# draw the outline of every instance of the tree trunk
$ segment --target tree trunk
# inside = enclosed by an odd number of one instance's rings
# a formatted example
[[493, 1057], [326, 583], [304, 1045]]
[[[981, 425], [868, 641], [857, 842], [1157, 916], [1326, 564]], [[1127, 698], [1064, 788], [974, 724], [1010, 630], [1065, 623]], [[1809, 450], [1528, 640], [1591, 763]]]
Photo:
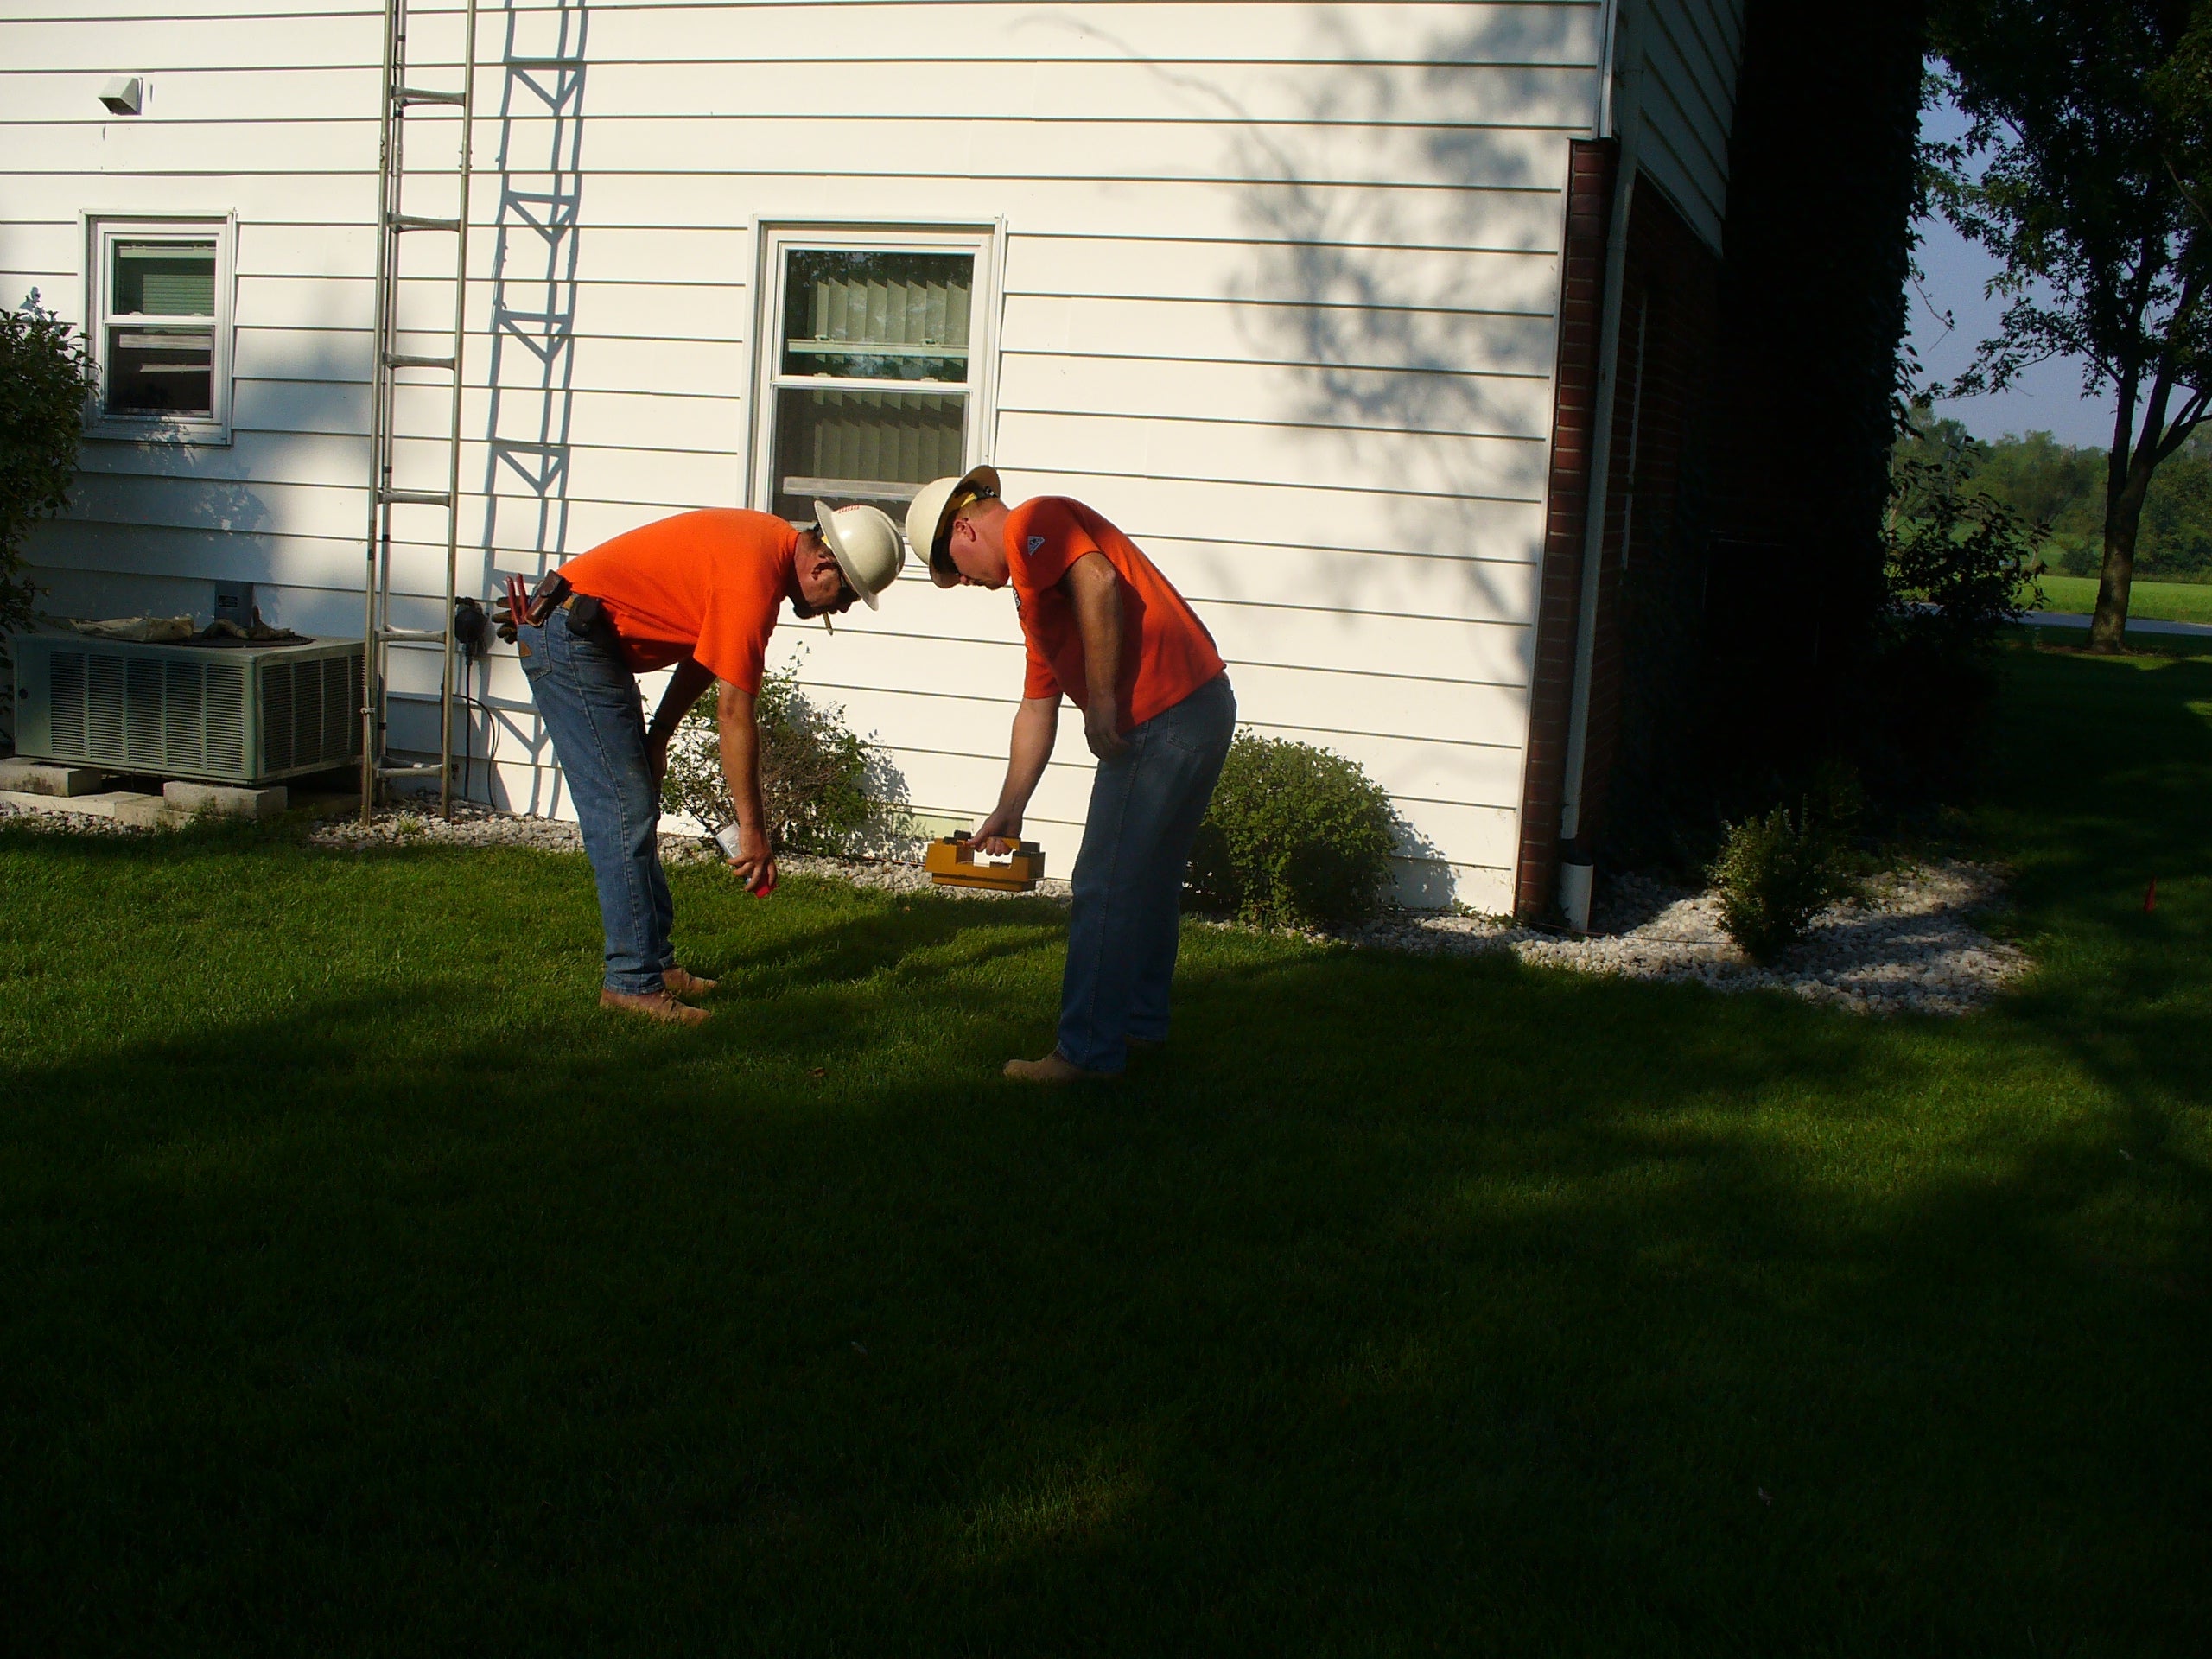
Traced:
[[2156, 461], [2139, 452], [2133, 458], [2119, 490], [2108, 495], [2098, 597], [2090, 630], [2089, 648], [2096, 652], [2118, 652], [2125, 649], [2124, 634], [2131, 594], [2134, 556], [2142, 512]]

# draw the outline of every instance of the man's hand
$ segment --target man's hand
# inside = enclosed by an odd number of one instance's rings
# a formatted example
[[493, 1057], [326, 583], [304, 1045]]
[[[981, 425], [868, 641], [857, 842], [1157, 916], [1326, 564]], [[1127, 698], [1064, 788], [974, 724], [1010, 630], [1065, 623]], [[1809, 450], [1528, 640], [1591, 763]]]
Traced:
[[993, 855], [1001, 855], [1013, 852], [1020, 839], [1023, 817], [1020, 810], [1001, 807], [991, 814], [962, 844]]
[[1013, 851], [1021, 835], [1024, 810], [1048, 764], [1057, 733], [1060, 696], [1057, 690], [1049, 696], [1025, 699], [1017, 710], [1012, 728], [1008, 768], [997, 807], [962, 844], [997, 855]]
[[728, 860], [728, 866], [756, 896], [765, 896], [776, 886], [777, 875], [774, 856], [765, 833], [741, 826], [738, 837], [739, 846], [736, 855]]
[[1095, 705], [1085, 711], [1084, 722], [1085, 741], [1094, 755], [1102, 761], [1111, 759], [1128, 749], [1128, 744], [1119, 735], [1116, 723], [1116, 710], [1110, 707], [1101, 709]]
[[757, 896], [765, 896], [774, 886], [776, 876], [772, 851], [762, 826], [766, 820], [759, 781], [759, 736], [755, 718], [755, 695], [728, 682], [719, 682], [717, 690], [721, 759], [725, 780], [739, 827], [739, 851], [728, 862]]
[[667, 770], [669, 752], [672, 734], [658, 733], [649, 728], [646, 734], [649, 765], [656, 792], [663, 787]]

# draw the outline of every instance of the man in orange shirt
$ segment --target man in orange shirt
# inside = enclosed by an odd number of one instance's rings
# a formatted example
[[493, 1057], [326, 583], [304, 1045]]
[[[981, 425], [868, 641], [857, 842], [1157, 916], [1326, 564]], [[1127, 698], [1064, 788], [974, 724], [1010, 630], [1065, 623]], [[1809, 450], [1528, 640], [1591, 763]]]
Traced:
[[1046, 1084], [1119, 1074], [1130, 1046], [1155, 1046], [1166, 1039], [1184, 868], [1235, 732], [1236, 700], [1211, 636], [1173, 586], [1122, 532], [1085, 505], [1065, 498], [1039, 497], [1009, 509], [994, 469], [979, 466], [960, 479], [939, 479], [919, 492], [908, 510], [906, 538], [938, 586], [1014, 587], [1027, 654], [1024, 698], [1014, 721], [1008, 770], [997, 806], [969, 840], [998, 853], [1020, 838], [1024, 811], [1053, 751], [1063, 693], [1083, 709], [1086, 742], [1098, 760], [1082, 846], [1072, 876], [1073, 899], [1058, 1044], [1043, 1059], [1008, 1061], [1007, 1076]]
[[[517, 629], [524, 670], [560, 761], [597, 884], [606, 939], [603, 1005], [672, 1022], [699, 1023], [708, 1014], [679, 1000], [714, 988], [675, 964], [672, 901], [657, 851], [661, 787], [670, 739], [710, 683], [717, 685], [721, 762], [737, 820], [738, 844], [729, 866], [758, 894], [773, 887], [776, 868], [760, 791], [755, 712], [767, 640], [787, 600], [800, 618], [844, 612], [857, 597], [873, 608], [904, 561], [897, 528], [878, 508], [817, 505], [817, 522], [803, 527], [766, 513], [729, 508], [683, 512], [622, 535], [562, 565], [569, 594], [537, 625]], [[644, 721], [635, 673], [672, 666], [675, 671], [650, 727]]]

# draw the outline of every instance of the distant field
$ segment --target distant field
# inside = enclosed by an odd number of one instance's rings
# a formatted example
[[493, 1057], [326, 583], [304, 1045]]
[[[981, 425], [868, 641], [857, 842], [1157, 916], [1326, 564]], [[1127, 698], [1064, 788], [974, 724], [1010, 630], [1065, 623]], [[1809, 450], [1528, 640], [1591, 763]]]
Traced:
[[[2212, 583], [2189, 583], [2138, 581], [2133, 584], [2129, 613], [2131, 619], [2182, 621], [2212, 624]], [[2094, 613], [2098, 584], [2094, 578], [2046, 575], [2041, 581], [2048, 611], [2087, 614]]]

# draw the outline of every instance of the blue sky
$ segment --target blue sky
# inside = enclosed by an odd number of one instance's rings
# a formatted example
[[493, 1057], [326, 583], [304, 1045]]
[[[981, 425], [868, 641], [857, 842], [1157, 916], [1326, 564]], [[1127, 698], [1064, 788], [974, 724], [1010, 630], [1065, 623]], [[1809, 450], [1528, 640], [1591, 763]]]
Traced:
[[[1986, 298], [1986, 285], [1999, 269], [1993, 261], [1939, 220], [1923, 222], [1919, 262], [1925, 274], [1920, 283], [1908, 283], [1909, 338], [1919, 354], [1923, 372], [1928, 378], [1951, 378], [1967, 366], [1980, 340], [1994, 332], [2001, 308]], [[2103, 448], [2110, 445], [2115, 406], [2108, 391], [2094, 398], [2082, 396], [2082, 366], [2076, 359], [2052, 359], [2029, 370], [2014, 387], [1999, 395], [1938, 402], [1938, 412], [1960, 419], [1974, 435], [1986, 439], [2037, 429], [2050, 430], [2061, 442]], [[1948, 103], [1923, 114], [1923, 136], [1948, 139], [1963, 134], [1964, 120]]]

